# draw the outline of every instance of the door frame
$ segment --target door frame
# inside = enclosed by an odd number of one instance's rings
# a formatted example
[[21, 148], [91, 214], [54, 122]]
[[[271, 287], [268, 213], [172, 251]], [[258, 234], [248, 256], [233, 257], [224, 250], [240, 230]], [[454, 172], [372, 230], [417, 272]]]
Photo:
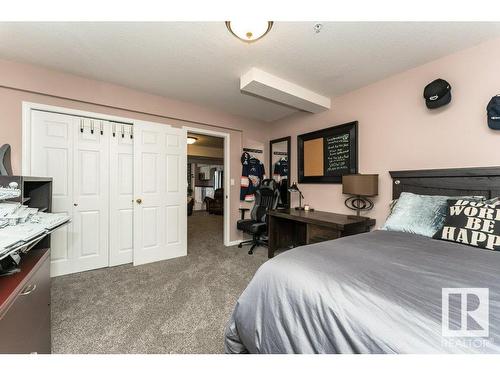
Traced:
[[[120, 116], [110, 115], [89, 111], [73, 109], [72, 108], [22, 101], [22, 140], [21, 165], [22, 175], [30, 175], [31, 171], [31, 110], [39, 110], [64, 114], [73, 115], [111, 121], [115, 121], [133, 124], [142, 120]], [[226, 199], [224, 206], [224, 218], [223, 241], [225, 246], [233, 246], [241, 241], [230, 241], [230, 214], [231, 210], [230, 177], [230, 133], [211, 130], [189, 126], [183, 126], [187, 132], [192, 132], [224, 138], [224, 187]]]
[[[236, 243], [231, 243], [230, 236], [230, 217], [231, 209], [230, 178], [231, 174], [230, 171], [230, 134], [226, 132], [215, 131], [191, 126], [184, 126], [187, 132], [196, 133], [211, 136], [219, 137], [224, 139], [224, 189], [225, 197], [223, 217], [223, 238], [224, 246], [232, 246]], [[240, 241], [237, 241], [238, 244]]]

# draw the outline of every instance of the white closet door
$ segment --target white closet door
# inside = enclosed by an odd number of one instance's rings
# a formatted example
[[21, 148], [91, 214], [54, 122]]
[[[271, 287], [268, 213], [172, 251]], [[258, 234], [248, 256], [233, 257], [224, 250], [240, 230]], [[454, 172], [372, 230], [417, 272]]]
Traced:
[[[74, 133], [74, 170], [73, 239], [74, 263], [73, 272], [77, 272], [104, 267], [108, 267], [109, 259], [108, 243], [109, 227], [109, 131], [104, 130], [102, 136], [100, 131], [101, 121], [86, 119], [79, 119], [82, 123]], [[82, 124], [84, 131], [80, 131]]]
[[110, 230], [110, 238], [109, 265], [114, 266], [133, 262], [133, 256], [133, 159], [133, 145], [134, 141], [131, 137], [132, 131], [132, 125], [110, 123], [105, 127], [115, 130], [115, 136], [110, 135], [110, 216], [109, 220]]
[[187, 255], [187, 178], [186, 133], [184, 129], [174, 128], [166, 125], [141, 122], [136, 122], [134, 126], [135, 139], [134, 144], [134, 194], [136, 201], [134, 205], [134, 265], [147, 263]]
[[[76, 127], [76, 118], [68, 115], [32, 110], [31, 115], [31, 176], [53, 177], [53, 189], [52, 212], [72, 214], [73, 204], [73, 138]], [[51, 275], [55, 276], [73, 272], [73, 257], [72, 244], [73, 222], [55, 231], [51, 236]]]

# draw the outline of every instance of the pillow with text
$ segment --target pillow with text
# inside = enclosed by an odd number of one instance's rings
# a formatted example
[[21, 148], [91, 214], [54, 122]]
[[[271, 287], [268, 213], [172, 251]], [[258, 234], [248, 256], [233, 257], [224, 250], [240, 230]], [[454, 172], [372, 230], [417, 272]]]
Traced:
[[481, 201], [477, 201], [461, 199], [448, 201], [448, 208], [443, 227], [432, 237], [436, 239], [444, 240], [490, 250], [500, 250], [500, 200], [496, 198], [491, 200]]

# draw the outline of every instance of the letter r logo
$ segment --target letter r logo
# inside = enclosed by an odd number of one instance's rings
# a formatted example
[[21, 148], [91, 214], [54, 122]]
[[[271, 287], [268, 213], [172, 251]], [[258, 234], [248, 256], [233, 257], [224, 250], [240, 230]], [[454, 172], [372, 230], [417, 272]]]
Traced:
[[442, 335], [445, 337], [489, 337], [489, 288], [442, 288]]

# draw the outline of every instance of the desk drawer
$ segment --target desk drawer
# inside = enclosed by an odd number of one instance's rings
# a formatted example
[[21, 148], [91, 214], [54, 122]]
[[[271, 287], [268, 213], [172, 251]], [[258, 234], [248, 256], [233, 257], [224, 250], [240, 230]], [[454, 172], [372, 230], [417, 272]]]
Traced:
[[23, 286], [21, 290], [8, 310], [0, 321], [0, 353], [50, 353], [51, 349], [50, 326], [50, 260], [48, 256], [43, 263], [32, 276]]
[[342, 233], [337, 230], [330, 228], [322, 226], [314, 225], [309, 224], [307, 228], [307, 244], [312, 244], [325, 241], [336, 239], [340, 237]]

